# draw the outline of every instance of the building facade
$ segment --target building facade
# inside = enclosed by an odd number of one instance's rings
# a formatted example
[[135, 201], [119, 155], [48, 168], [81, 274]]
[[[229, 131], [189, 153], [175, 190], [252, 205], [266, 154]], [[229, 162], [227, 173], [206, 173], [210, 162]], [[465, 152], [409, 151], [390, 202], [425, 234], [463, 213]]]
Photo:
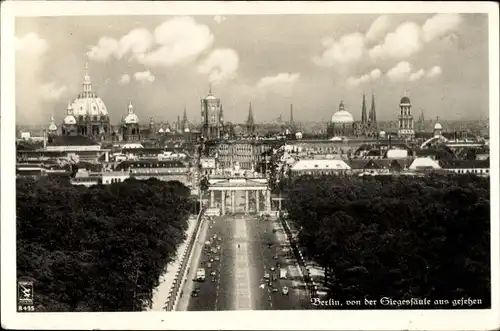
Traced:
[[123, 140], [127, 142], [131, 142], [138, 141], [141, 139], [139, 123], [139, 117], [135, 114], [133, 106], [130, 101], [128, 108], [128, 112], [127, 116], [123, 119], [122, 128], [122, 132]]
[[353, 136], [355, 132], [355, 125], [353, 116], [347, 111], [345, 109], [343, 101], [341, 101], [339, 105], [338, 111], [334, 113], [332, 117], [331, 122], [327, 124], [327, 135], [328, 139], [336, 137], [343, 136], [347, 137], [349, 136]]

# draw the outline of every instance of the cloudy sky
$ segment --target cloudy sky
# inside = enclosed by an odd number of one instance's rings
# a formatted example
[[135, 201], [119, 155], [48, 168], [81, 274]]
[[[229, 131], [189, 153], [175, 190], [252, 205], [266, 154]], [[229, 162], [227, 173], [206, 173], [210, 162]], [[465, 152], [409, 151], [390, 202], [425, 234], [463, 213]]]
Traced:
[[256, 121], [270, 121], [282, 114], [284, 119], [288, 118], [290, 102], [294, 104], [294, 116], [297, 121], [328, 120], [343, 99], [347, 109], [359, 120], [363, 91], [370, 99], [371, 91], [375, 91], [378, 120], [396, 119], [399, 99], [406, 93], [411, 98], [416, 116], [423, 110], [427, 119], [438, 117], [450, 120], [488, 118], [488, 23], [486, 14], [404, 14], [390, 15], [370, 14], [330, 15], [173, 16], [92, 16], [19, 18], [15, 21], [16, 49], [16, 91], [17, 123], [44, 124], [53, 115], [59, 123], [64, 116], [68, 101], [74, 99], [81, 88], [86, 56], [94, 89], [106, 104], [113, 123], [119, 122], [131, 100], [142, 123], [153, 117], [157, 121], [174, 121], [186, 106], [189, 121], [200, 122], [200, 98], [206, 95], [211, 81], [214, 94], [222, 99], [226, 121], [241, 122], [245, 121], [251, 101]]

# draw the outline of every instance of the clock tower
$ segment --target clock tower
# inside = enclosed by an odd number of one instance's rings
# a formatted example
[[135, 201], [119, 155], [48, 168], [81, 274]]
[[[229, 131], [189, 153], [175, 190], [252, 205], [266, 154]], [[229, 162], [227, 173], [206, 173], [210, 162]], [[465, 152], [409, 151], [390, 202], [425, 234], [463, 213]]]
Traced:
[[217, 139], [221, 138], [223, 130], [223, 112], [222, 105], [219, 99], [213, 95], [210, 87], [208, 96], [201, 100], [201, 122], [202, 126], [201, 131], [203, 137], [208, 140]]

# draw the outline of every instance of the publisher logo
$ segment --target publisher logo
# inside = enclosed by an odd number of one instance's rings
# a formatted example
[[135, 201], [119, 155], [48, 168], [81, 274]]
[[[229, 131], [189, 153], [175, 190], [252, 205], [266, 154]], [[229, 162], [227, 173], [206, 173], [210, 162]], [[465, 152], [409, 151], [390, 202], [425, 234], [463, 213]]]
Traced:
[[33, 283], [32, 281], [18, 281], [18, 304], [25, 305], [33, 305], [34, 290]]

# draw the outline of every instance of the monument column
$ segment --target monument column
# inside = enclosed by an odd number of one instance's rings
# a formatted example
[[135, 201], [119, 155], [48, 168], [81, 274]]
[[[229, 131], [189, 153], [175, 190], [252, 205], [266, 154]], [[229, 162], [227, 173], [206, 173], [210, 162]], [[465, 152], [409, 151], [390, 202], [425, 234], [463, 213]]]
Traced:
[[247, 190], [245, 190], [245, 214], [248, 214], [249, 210], [249, 191]]
[[271, 191], [269, 190], [264, 191], [266, 192], [266, 208], [267, 212], [271, 212]]
[[221, 214], [224, 215], [225, 215], [225, 202], [226, 198], [225, 194], [225, 190], [221, 190]]
[[214, 208], [215, 206], [215, 193], [212, 189], [210, 192], [210, 208]]
[[260, 190], [256, 190], [255, 193], [256, 191], [256, 212], [258, 213], [260, 210]]

